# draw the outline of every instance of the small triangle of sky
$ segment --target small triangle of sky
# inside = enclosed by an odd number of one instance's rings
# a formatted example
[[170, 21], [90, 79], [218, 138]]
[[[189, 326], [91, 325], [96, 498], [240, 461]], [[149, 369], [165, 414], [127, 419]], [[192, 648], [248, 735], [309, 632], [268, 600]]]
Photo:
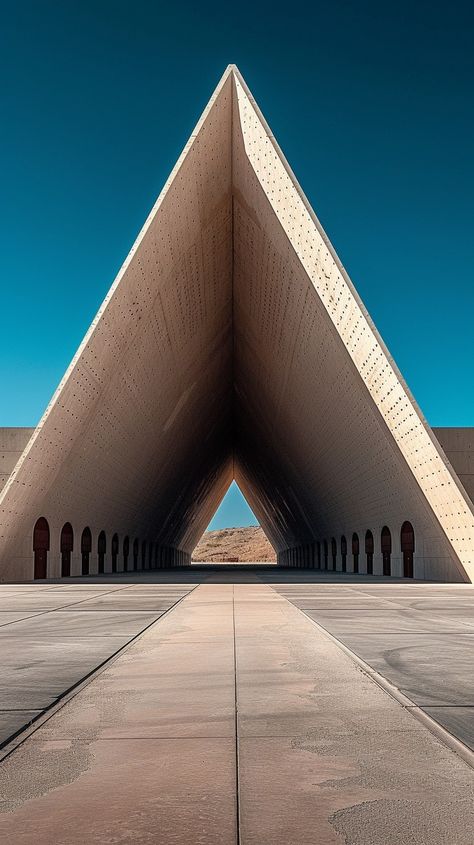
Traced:
[[217, 509], [207, 529], [208, 530], [214, 530], [232, 527], [238, 527], [255, 526], [259, 524], [252, 510], [248, 504], [236, 482], [234, 480], [229, 487], [221, 503]]

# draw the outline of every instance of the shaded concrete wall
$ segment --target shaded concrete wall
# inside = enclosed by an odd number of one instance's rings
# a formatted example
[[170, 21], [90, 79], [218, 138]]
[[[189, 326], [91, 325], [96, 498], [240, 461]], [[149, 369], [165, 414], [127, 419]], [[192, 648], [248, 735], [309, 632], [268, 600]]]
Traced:
[[187, 559], [232, 479], [230, 416], [232, 399], [231, 172], [231, 80], [228, 76], [219, 85], [45, 413], [0, 498], [0, 574], [5, 580], [33, 577], [32, 532], [38, 516], [47, 518], [52, 536], [47, 571], [53, 578], [60, 573], [60, 532], [67, 520], [75, 529], [72, 574], [81, 573], [80, 536], [86, 526], [92, 531], [91, 572], [97, 572], [97, 539], [103, 529], [107, 538], [106, 571], [110, 571], [111, 538], [116, 532], [121, 550], [125, 536], [166, 550], [167, 559], [176, 550], [175, 560]]

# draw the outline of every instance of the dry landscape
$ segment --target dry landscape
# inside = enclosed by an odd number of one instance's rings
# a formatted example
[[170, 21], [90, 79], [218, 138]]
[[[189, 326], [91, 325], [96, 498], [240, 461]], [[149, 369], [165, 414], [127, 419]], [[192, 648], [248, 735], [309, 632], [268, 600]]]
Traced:
[[275, 552], [261, 528], [252, 526], [253, 527], [229, 528], [206, 532], [194, 550], [192, 557], [193, 561], [210, 562], [221, 562], [235, 560], [242, 562], [258, 561], [267, 562], [276, 562]]

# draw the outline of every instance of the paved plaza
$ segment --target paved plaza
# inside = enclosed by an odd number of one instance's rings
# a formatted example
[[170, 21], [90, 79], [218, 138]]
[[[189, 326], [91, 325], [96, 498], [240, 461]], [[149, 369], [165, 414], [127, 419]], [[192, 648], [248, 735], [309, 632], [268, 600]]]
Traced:
[[474, 588], [470, 585], [433, 584], [263, 567], [195, 567], [180, 570], [84, 579], [56, 583], [7, 585], [0, 589], [0, 635], [3, 658], [1, 687], [3, 758], [0, 768], [0, 840], [14, 845], [96, 843], [244, 843], [248, 845], [299, 845], [309, 843], [472, 845], [474, 824], [472, 767], [474, 684], [469, 658], [474, 629]]

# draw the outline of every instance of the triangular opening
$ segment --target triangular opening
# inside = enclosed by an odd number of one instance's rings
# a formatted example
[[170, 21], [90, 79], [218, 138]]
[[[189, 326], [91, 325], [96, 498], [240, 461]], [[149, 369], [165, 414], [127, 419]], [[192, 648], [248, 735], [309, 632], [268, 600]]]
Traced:
[[215, 513], [205, 531], [213, 531], [233, 527], [235, 528], [257, 526], [260, 524], [235, 480], [233, 480], [223, 498]]
[[193, 562], [218, 563], [246, 563], [255, 562], [276, 563], [276, 553], [254, 513], [236, 481], [234, 479], [229, 486], [206, 529], [193, 552], [192, 557]]

